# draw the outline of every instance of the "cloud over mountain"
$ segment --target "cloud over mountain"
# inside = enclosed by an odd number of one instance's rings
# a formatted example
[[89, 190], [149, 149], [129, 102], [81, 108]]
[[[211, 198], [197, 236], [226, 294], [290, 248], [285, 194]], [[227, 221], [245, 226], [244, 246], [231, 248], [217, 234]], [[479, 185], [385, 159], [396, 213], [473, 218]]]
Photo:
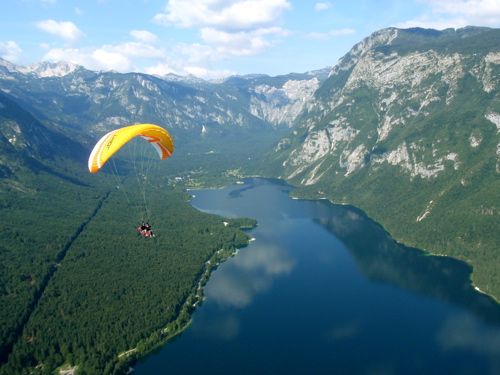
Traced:
[[39, 21], [35, 24], [39, 29], [51, 34], [59, 37], [69, 42], [75, 41], [79, 39], [84, 35], [73, 22], [67, 21], [56, 21], [51, 19]]

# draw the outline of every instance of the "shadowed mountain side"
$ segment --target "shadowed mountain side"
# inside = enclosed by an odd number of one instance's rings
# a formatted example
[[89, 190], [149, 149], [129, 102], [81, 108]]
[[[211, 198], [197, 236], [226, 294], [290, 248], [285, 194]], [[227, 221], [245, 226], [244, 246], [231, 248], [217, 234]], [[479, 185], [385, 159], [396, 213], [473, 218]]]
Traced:
[[29, 158], [42, 160], [48, 162], [54, 162], [58, 157], [84, 163], [88, 155], [88, 150], [79, 143], [71, 139], [57, 131], [50, 129], [39, 121], [29, 112], [20, 106], [14, 98], [4, 93], [0, 92], [0, 134], [4, 137], [3, 141], [8, 140], [11, 147], [7, 150], [7, 145], [5, 141], [1, 143], [5, 145], [0, 149], [6, 151], [13, 155], [17, 153], [16, 158], [26, 160]]

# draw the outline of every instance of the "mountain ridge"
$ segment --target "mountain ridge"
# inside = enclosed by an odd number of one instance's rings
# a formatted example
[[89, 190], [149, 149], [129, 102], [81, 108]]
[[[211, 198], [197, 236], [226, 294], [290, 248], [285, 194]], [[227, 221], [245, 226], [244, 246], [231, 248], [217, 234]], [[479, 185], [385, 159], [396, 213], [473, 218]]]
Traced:
[[[30, 73], [7, 62], [0, 63], [0, 80], [2, 90], [15, 98], [39, 118], [45, 118], [63, 130], [86, 128], [92, 140], [115, 127], [138, 122], [151, 122], [163, 124], [170, 129], [176, 130], [178, 141], [222, 136], [240, 129], [243, 133], [256, 129], [272, 129], [289, 127], [312, 96], [313, 92], [328, 75], [325, 70], [274, 77], [264, 75], [232, 77], [223, 82], [215, 83], [189, 78], [169, 77], [158, 77], [140, 73], [95, 72], [80, 67], [58, 76], [42, 76]], [[301, 88], [307, 89], [302, 93]]]

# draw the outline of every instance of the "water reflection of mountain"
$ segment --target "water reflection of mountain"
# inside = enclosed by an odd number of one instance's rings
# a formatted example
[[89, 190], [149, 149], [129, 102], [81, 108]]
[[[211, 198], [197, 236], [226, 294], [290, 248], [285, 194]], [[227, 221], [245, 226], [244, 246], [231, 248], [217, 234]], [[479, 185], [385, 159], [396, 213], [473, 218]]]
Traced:
[[[391, 283], [399, 287], [463, 307], [489, 322], [500, 326], [500, 306], [493, 299], [474, 290], [470, 282], [471, 267], [463, 262], [448, 257], [428, 256], [423, 251], [398, 244], [378, 225], [369, 219], [360, 211], [350, 207], [334, 206], [329, 210], [321, 210], [321, 214], [315, 221], [326, 228], [342, 241], [365, 276], [374, 281]], [[324, 216], [325, 212], [329, 212], [329, 216]]]
[[274, 186], [281, 186], [287, 193], [292, 189], [285, 181], [277, 179], [271, 179], [273, 178], [265, 179], [256, 177], [254, 178], [245, 178], [243, 187], [232, 189], [228, 194], [230, 198], [240, 198], [245, 191], [251, 190], [263, 185], [269, 185], [270, 181]]

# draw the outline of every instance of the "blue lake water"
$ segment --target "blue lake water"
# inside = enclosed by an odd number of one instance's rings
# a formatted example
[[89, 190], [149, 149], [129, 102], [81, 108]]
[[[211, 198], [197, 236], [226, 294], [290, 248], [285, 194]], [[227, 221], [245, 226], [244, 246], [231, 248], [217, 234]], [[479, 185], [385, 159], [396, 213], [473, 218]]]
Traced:
[[471, 269], [463, 263], [449, 258], [428, 256], [419, 250], [405, 247], [394, 242], [383, 229], [355, 208], [333, 205], [326, 201], [293, 200], [289, 197], [290, 187], [276, 180], [247, 179], [244, 185], [233, 185], [223, 189], [194, 191], [193, 206], [203, 211], [230, 217], [250, 217], [258, 220], [258, 227], [248, 232], [256, 240], [214, 271], [205, 289], [205, 302], [194, 312], [192, 325], [181, 335], [135, 365], [135, 374], [192, 373], [249, 374], [500, 374], [500, 305], [474, 290], [469, 281]]

